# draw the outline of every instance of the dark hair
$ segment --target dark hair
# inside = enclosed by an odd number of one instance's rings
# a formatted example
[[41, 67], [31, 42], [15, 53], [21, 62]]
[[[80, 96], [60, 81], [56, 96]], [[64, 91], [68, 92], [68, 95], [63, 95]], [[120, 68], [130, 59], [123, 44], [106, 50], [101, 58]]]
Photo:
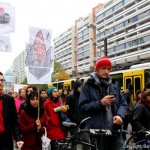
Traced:
[[[31, 117], [35, 119], [37, 119], [38, 115], [38, 107], [34, 107], [30, 104], [30, 100], [33, 100], [35, 96], [38, 98], [38, 92], [33, 91], [31, 92], [30, 92], [27, 98], [26, 103], [27, 104], [24, 109], [25, 112]], [[40, 111], [40, 116], [42, 116], [44, 112], [44, 109], [42, 104], [40, 102], [39, 105], [40, 110], [39, 113]], [[41, 102], [41, 100], [38, 101]]]
[[65, 96], [64, 91], [67, 91], [67, 95], [68, 93], [67, 87], [66, 89], [65, 87], [62, 91], [62, 97], [64, 97]]
[[44, 91], [45, 92], [47, 91], [43, 89], [41, 91], [40, 89], [40, 94]]
[[1, 75], [3, 76], [3, 73], [1, 71], [0, 74]]
[[33, 91], [31, 92], [30, 92], [27, 98], [27, 103], [30, 104], [30, 100], [33, 100], [35, 96], [38, 98], [38, 92]]
[[34, 86], [28, 86], [26, 90], [28, 90], [30, 88], [34, 89], [33, 90], [33, 91], [37, 91], [37, 88]]
[[131, 91], [135, 90], [134, 89], [133, 83], [132, 85], [131, 82], [128, 86], [128, 89]]
[[137, 90], [135, 94], [135, 100], [139, 99], [138, 96], [141, 92], [142, 94], [142, 90]]
[[146, 89], [150, 89], [150, 81], [146, 83]]
[[150, 96], [150, 89], [148, 89], [142, 93], [142, 99], [144, 99], [145, 100], [147, 96]]

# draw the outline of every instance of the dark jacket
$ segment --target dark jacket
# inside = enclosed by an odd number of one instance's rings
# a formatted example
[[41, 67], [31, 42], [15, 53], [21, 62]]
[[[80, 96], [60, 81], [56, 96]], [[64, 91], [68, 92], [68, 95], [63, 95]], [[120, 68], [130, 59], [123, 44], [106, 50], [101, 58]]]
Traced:
[[14, 99], [13, 97], [9, 95], [3, 94], [2, 97], [3, 114], [3, 118], [4, 122], [5, 132], [1, 134], [0, 135], [1, 136], [3, 136], [3, 141], [5, 145], [8, 145], [9, 150], [13, 150], [13, 139], [12, 135], [13, 135], [16, 141], [21, 141], [21, 139], [19, 129], [18, 120], [15, 104]]
[[77, 91], [78, 87], [82, 86], [83, 83], [80, 81], [76, 81], [74, 84], [74, 91], [73, 95], [71, 95], [67, 96], [66, 103], [68, 106], [69, 104], [69, 110], [67, 112], [69, 119], [70, 117], [71, 122], [73, 122], [79, 124], [84, 118], [83, 113], [82, 115], [81, 111], [78, 106], [79, 99], [80, 93]]
[[[91, 75], [87, 81], [83, 85], [81, 93], [80, 92], [79, 106], [82, 111], [82, 113], [88, 116], [91, 116], [91, 118], [88, 122], [87, 127], [90, 128], [106, 129], [107, 127], [107, 120], [106, 111], [106, 107], [100, 104], [100, 100], [103, 99], [104, 96], [106, 96], [106, 93], [103, 92], [103, 87], [99, 80], [99, 84], [98, 84], [96, 79], [95, 79], [94, 75]], [[127, 110], [127, 104], [124, 97], [120, 91], [119, 88], [114, 85], [115, 84], [110, 83], [109, 86], [109, 93], [115, 93], [115, 101], [111, 104], [111, 108], [113, 115], [113, 116], [118, 115], [122, 117], [123, 119], [125, 116], [125, 114]]]
[[150, 116], [150, 107], [147, 106], [143, 103], [138, 103], [135, 107], [133, 111], [133, 121], [132, 126], [134, 131], [146, 130], [150, 130], [150, 118], [149, 120]]

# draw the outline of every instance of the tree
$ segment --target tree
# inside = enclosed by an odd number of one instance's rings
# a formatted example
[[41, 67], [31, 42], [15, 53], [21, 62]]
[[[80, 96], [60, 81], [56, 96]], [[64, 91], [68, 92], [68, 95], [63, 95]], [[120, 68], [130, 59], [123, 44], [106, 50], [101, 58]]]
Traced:
[[65, 71], [63, 67], [59, 62], [55, 61], [54, 62], [54, 72], [52, 74], [52, 82], [63, 80], [65, 80], [70, 79], [70, 75]]

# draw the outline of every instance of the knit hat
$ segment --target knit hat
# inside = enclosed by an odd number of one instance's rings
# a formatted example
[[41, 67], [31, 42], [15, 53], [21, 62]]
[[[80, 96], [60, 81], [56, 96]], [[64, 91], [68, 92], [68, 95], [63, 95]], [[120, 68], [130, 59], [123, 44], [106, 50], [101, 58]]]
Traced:
[[95, 68], [97, 72], [100, 68], [104, 67], [108, 67], [112, 68], [112, 64], [110, 60], [105, 56], [101, 57], [103, 58], [100, 58], [97, 60]]
[[47, 95], [50, 96], [51, 95], [53, 90], [57, 88], [55, 86], [51, 86], [47, 91]]

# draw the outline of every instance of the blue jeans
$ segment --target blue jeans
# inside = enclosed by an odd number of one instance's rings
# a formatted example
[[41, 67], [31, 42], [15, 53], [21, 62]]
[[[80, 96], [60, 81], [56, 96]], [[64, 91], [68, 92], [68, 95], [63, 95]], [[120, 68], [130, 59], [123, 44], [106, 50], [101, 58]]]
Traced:
[[97, 137], [96, 140], [97, 138], [97, 142], [98, 150], [125, 150], [123, 146], [124, 144], [123, 139], [121, 133], [120, 135], [106, 136]]

